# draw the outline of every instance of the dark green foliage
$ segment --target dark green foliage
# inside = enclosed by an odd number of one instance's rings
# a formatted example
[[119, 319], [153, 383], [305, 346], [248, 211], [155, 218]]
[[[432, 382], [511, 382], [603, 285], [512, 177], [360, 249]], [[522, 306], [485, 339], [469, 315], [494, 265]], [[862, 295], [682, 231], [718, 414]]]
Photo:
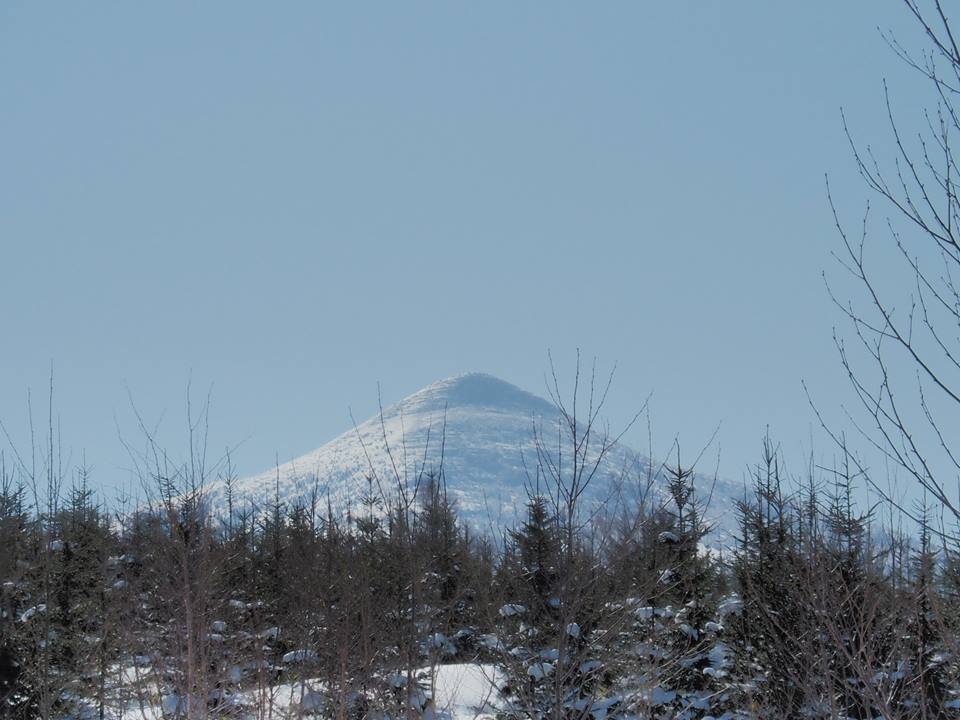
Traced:
[[510, 575], [512, 586], [511, 598], [527, 607], [531, 623], [539, 626], [558, 616], [554, 601], [560, 570], [560, 540], [556, 518], [551, 514], [546, 498], [541, 495], [536, 495], [528, 500], [526, 516], [519, 529], [510, 532], [510, 544], [505, 561], [501, 566], [502, 570]]
[[[852, 479], [841, 464], [827, 495], [812, 482], [788, 495], [777, 453], [767, 440], [748, 495], [739, 506], [741, 531], [736, 554], [719, 556], [703, 549], [708, 539], [695, 475], [681, 466], [668, 469], [661, 503], [619, 509], [600, 520], [563, 531], [551, 499], [530, 496], [525, 516], [499, 549], [461, 524], [441, 477], [425, 476], [407, 504], [370, 494], [359, 513], [337, 514], [323, 496], [289, 507], [275, 499], [264, 508], [233, 502], [230, 518], [211, 517], [200, 493], [110, 523], [81, 480], [54, 512], [35, 514], [26, 507], [23, 491], [8, 484], [0, 495], [0, 532], [10, 552], [0, 554], [5, 574], [0, 622], [0, 691], [8, 717], [55, 717], [74, 711], [78, 702], [106, 711], [118, 694], [111, 668], [136, 665], [149, 680], [140, 690], [150, 702], [167, 693], [213, 698], [211, 708], [233, 693], [311, 678], [324, 684], [330, 717], [360, 719], [364, 713], [419, 714], [425, 701], [415, 675], [446, 662], [495, 661], [506, 673], [509, 716], [584, 720], [598, 707], [611, 714], [649, 711], [651, 717], [704, 717], [751, 707], [762, 717], [924, 717], [949, 717], [943, 709], [959, 679], [951, 653], [957, 633], [958, 562], [949, 550], [936, 551], [925, 528], [916, 549], [874, 539], [870, 515], [859, 514], [852, 501]], [[671, 698], [648, 707], [649, 682]]]

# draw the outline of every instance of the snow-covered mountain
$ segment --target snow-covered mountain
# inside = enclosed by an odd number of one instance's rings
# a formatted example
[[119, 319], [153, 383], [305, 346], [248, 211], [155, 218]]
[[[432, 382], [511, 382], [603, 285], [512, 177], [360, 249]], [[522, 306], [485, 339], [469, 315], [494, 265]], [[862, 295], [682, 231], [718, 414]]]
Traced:
[[[462, 516], [480, 529], [511, 522], [526, 505], [526, 483], [536, 483], [537, 453], [535, 425], [555, 442], [558, 411], [554, 404], [489, 374], [469, 373], [441, 380], [417, 392], [315, 450], [272, 469], [235, 482], [235, 495], [263, 504], [271, 501], [277, 486], [283, 502], [305, 501], [316, 488], [324, 505], [328, 495], [335, 508], [359, 508], [361, 498], [370, 491], [390, 493], [397, 487], [397, 478], [412, 485], [420, 472], [444, 474], [448, 495], [454, 498]], [[605, 498], [623, 486], [636, 485], [638, 474], [645, 472], [649, 462], [622, 443], [609, 452], [587, 494], [587, 504]], [[718, 482], [710, 515], [719, 519], [731, 515], [732, 501], [742, 495], [742, 486]], [[208, 488], [214, 504], [223, 493], [222, 484]], [[568, 463], [569, 447], [561, 447], [564, 463]]]

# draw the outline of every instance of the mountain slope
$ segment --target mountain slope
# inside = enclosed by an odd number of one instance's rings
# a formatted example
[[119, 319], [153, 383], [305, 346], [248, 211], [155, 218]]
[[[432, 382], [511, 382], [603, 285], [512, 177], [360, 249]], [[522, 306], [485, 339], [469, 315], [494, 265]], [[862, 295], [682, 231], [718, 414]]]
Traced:
[[[445, 379], [428, 386], [313, 451], [263, 473], [236, 481], [236, 495], [263, 504], [272, 498], [277, 485], [281, 499], [288, 503], [307, 500], [316, 488], [324, 505], [328, 495], [334, 508], [359, 507], [363, 494], [390, 494], [397, 488], [397, 480], [412, 486], [420, 472], [437, 473], [442, 469], [449, 495], [455, 499], [462, 516], [480, 528], [512, 521], [526, 504], [525, 483], [536, 483], [537, 451], [533, 424], [539, 425], [550, 439], [556, 438], [557, 408], [550, 402], [487, 374], [471, 373]], [[630, 484], [648, 462], [622, 443], [609, 452], [585, 499], [588, 504], [608, 497], [621, 479]], [[738, 488], [724, 482], [718, 489], [715, 517], [729, 515], [731, 500]], [[222, 485], [210, 488], [214, 501], [224, 493]], [[569, 448], [563, 447], [565, 464]]]

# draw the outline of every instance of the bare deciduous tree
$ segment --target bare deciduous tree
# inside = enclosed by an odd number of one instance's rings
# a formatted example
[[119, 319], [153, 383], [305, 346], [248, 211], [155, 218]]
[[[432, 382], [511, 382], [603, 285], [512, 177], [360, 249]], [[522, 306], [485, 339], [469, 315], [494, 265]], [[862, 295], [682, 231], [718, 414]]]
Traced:
[[[851, 324], [849, 336], [834, 332], [836, 345], [862, 413], [848, 415], [871, 447], [902, 470], [960, 521], [960, 488], [955, 481], [960, 468], [960, 452], [954, 439], [960, 416], [960, 287], [956, 276], [960, 268], [960, 207], [957, 182], [960, 172], [954, 152], [954, 137], [960, 130], [960, 54], [953, 29], [940, 0], [925, 8], [919, 0], [902, 0], [926, 42], [917, 52], [893, 34], [884, 34], [887, 43], [929, 89], [931, 104], [906, 121], [895, 109], [894, 92], [884, 81], [883, 90], [893, 152], [882, 154], [857, 141], [844, 116], [843, 123], [858, 170], [867, 187], [882, 200], [886, 238], [874, 243], [870, 204], [858, 234], [851, 233], [842, 221], [828, 183], [827, 193], [842, 244], [836, 256], [843, 270], [853, 279], [859, 294], [848, 298], [839, 293], [836, 281], [828, 281], [830, 296]], [[899, 502], [887, 488], [874, 481], [874, 487], [890, 501]], [[854, 459], [864, 472], [866, 461]], [[915, 518], [909, 506], [899, 508]], [[833, 435], [839, 446], [845, 444], [838, 435]], [[915, 122], [918, 130], [908, 129]]]

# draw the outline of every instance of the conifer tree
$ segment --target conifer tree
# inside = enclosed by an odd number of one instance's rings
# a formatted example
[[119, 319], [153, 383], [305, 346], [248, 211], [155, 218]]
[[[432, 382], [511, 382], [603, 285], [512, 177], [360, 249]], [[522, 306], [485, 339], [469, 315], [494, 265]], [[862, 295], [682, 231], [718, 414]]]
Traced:
[[540, 629], [556, 616], [555, 590], [558, 582], [560, 542], [556, 519], [551, 515], [547, 499], [541, 495], [535, 495], [528, 500], [526, 517], [519, 529], [511, 532], [510, 536], [514, 549], [514, 558], [518, 565], [517, 570], [521, 583], [516, 589], [516, 599], [527, 607], [529, 622]]
[[912, 691], [913, 703], [921, 709], [922, 717], [939, 718], [947, 699], [948, 681], [945, 663], [945, 650], [937, 617], [936, 568], [936, 554], [931, 545], [931, 533], [929, 525], [929, 510], [924, 496], [920, 514], [920, 538], [918, 551], [913, 559], [913, 575], [909, 607], [912, 616], [908, 621], [907, 626], [912, 640], [913, 654], [910, 664], [913, 669], [914, 679]]

